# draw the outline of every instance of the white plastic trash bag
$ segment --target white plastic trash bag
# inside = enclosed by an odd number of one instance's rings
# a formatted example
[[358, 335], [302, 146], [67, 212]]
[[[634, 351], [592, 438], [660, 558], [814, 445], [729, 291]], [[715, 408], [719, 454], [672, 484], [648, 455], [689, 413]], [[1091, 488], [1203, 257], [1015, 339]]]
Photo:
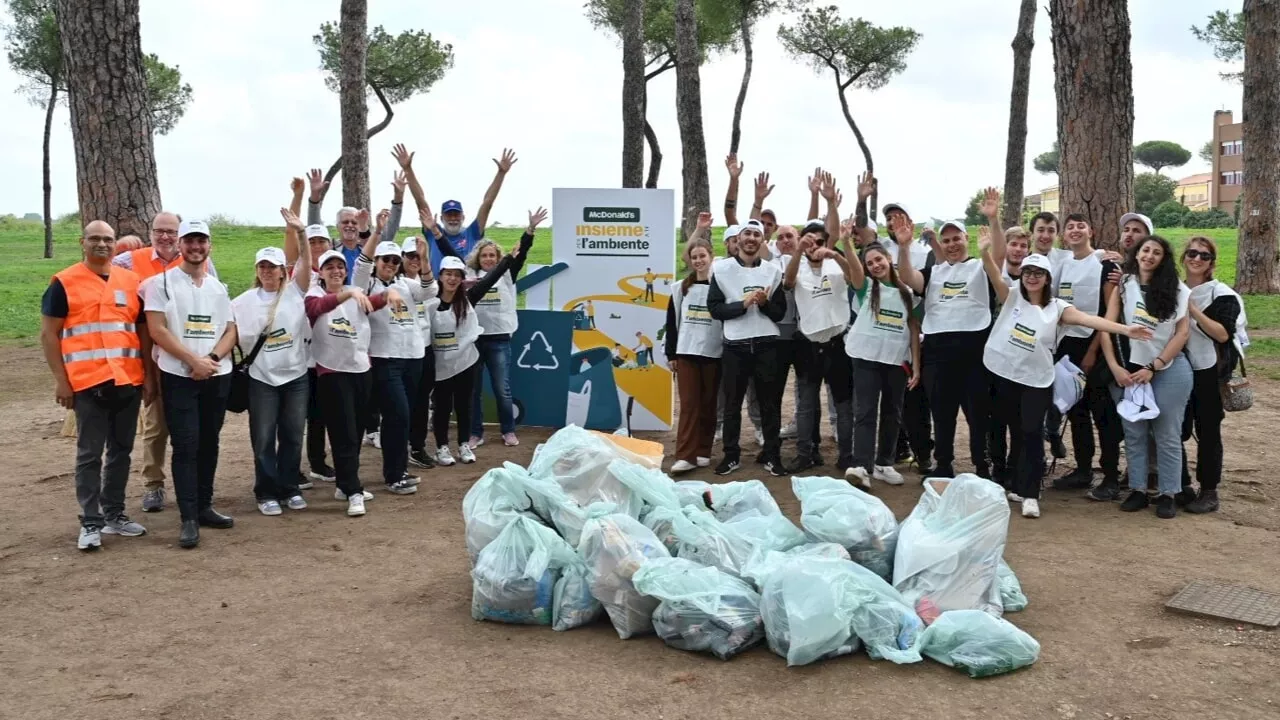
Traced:
[[710, 508], [707, 503], [709, 498], [706, 494], [713, 486], [706, 482], [693, 480], [675, 481], [674, 490], [681, 506], [692, 506], [706, 510]]
[[672, 518], [672, 532], [676, 540], [674, 556], [701, 564], [718, 568], [736, 577], [740, 577], [744, 566], [757, 544], [733, 527], [720, 521], [711, 513], [688, 506], [681, 509], [680, 515]]
[[753, 588], [743, 581], [719, 570], [679, 558], [659, 558], [647, 561], [633, 577], [634, 586], [640, 593], [661, 600], [653, 615], [654, 630], [669, 645], [678, 649], [710, 653], [724, 661], [761, 642], [765, 634], [763, 620], [760, 613], [760, 596]]
[[491, 542], [513, 521], [522, 515], [529, 516], [534, 503], [524, 490], [521, 478], [527, 473], [524, 469], [511, 463], [504, 463], [503, 467], [491, 468], [468, 491], [463, 499], [464, 535], [470, 561], [473, 567], [480, 552]]
[[655, 534], [670, 553], [674, 554], [677, 548], [678, 540], [674, 531], [674, 524], [678, 518], [684, 518], [683, 508], [677, 509], [672, 509], [664, 507], [654, 507], [648, 509], [642, 517], [641, 522]]
[[472, 570], [473, 586], [472, 616], [476, 619], [516, 624], [552, 625], [554, 613], [554, 589], [564, 567], [582, 563], [576, 553], [556, 532], [535, 520], [522, 516], [514, 519], [499, 535], [480, 552], [475, 566]]
[[1006, 543], [1009, 509], [1004, 490], [999, 485], [973, 474], [962, 474], [953, 479], [929, 479], [924, 481], [924, 491], [915, 509], [901, 525], [894, 564], [894, 585], [913, 606], [927, 625], [947, 610], [978, 609], [999, 616], [1003, 610], [996, 576]]
[[603, 608], [599, 601], [591, 594], [589, 573], [585, 563], [575, 551], [577, 562], [566, 567], [555, 586], [553, 594], [553, 631], [563, 631], [583, 626], [595, 621], [603, 613]]
[[898, 525], [893, 513], [880, 499], [852, 486], [848, 482], [827, 477], [793, 477], [792, 482], [793, 493], [801, 503], [801, 524], [812, 539], [817, 541], [838, 543], [848, 550], [853, 561], [871, 570], [888, 581], [893, 577], [893, 559], [898, 536]]
[[580, 507], [585, 508], [596, 502], [614, 503], [617, 510], [634, 518], [639, 517], [642, 507], [642, 498], [609, 471], [610, 463], [622, 457], [621, 451], [602, 436], [571, 425], [555, 432], [546, 442], [538, 447], [528, 467], [529, 474], [539, 480], [552, 480]]
[[873, 571], [850, 561], [846, 566], [847, 574], [840, 576], [841, 581], [847, 583], [847, 598], [853, 605], [851, 624], [854, 634], [861, 640], [871, 659], [884, 659], [899, 664], [919, 662], [922, 658], [917, 648], [918, 639], [924, 625], [911, 606], [901, 594]]
[[753, 510], [762, 515], [778, 515], [783, 514], [767, 487], [760, 480], [749, 480], [710, 485], [710, 503], [709, 507], [719, 520], [726, 521]]
[[850, 556], [846, 549], [836, 543], [812, 543], [799, 546], [786, 551], [768, 550], [758, 546], [743, 569], [743, 578], [755, 585], [758, 589], [762, 589], [768, 576], [779, 569], [786, 566], [797, 557], [813, 557], [830, 559], [849, 560]]
[[1001, 559], [998, 569], [998, 581], [1002, 607], [1004, 612], [1017, 612], [1025, 609], [1029, 603], [1028, 598], [1024, 593], [1019, 580], [1012, 569], [1005, 560]]
[[596, 517], [593, 512], [583, 528], [579, 551], [588, 568], [592, 595], [601, 602], [620, 637], [624, 639], [653, 631], [652, 615], [659, 601], [643, 595], [633, 587], [632, 577], [648, 559], [670, 557], [669, 553], [655, 534], [631, 516], [615, 513]]
[[1008, 621], [978, 610], [957, 610], [942, 613], [920, 636], [921, 653], [948, 666], [967, 672], [972, 679], [1006, 673], [1036, 663], [1041, 647], [1035, 639]]
[[651, 468], [623, 459], [616, 459], [608, 464], [608, 472], [641, 499], [642, 503], [648, 507], [663, 507], [675, 509], [680, 507], [680, 501], [676, 494], [674, 481], [659, 468]]
[[724, 522], [724, 524], [748, 538], [756, 545], [770, 550], [787, 551], [807, 543], [808, 539], [804, 532], [782, 514], [773, 514], [765, 515], [756, 510], [751, 510], [738, 515]]

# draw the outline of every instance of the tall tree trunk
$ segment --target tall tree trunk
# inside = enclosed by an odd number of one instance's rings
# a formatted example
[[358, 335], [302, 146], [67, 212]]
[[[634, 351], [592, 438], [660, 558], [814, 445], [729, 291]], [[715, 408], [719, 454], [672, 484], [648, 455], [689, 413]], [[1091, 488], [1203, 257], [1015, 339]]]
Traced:
[[118, 235], [133, 234], [147, 238], [149, 223], [161, 206], [152, 138], [152, 120], [140, 41], [139, 0], [57, 0], [56, 12], [64, 59], [77, 172], [78, 202], [82, 221], [103, 220], [112, 225]]
[[1245, 62], [1243, 74], [1243, 189], [1238, 239], [1237, 275], [1235, 287], [1240, 293], [1280, 293], [1280, 268], [1277, 264], [1277, 245], [1280, 228], [1280, 86], [1276, 83], [1280, 74], [1280, 0], [1245, 0], [1243, 7], [1245, 30]]
[[741, 17], [740, 32], [743, 44], [744, 58], [744, 69], [741, 83], [735, 106], [732, 125], [730, 153], [735, 154], [739, 152], [741, 136], [741, 120], [748, 91], [753, 65], [752, 31], [749, 13], [743, 12]]
[[343, 182], [343, 205], [359, 208], [370, 208], [369, 163], [367, 132], [368, 108], [366, 98], [367, 20], [367, 0], [342, 0], [340, 12], [340, 64], [339, 85], [341, 116], [341, 151], [344, 171]]
[[[836, 76], [837, 89], [843, 114], [858, 143], [864, 157], [867, 173], [874, 175], [874, 164], [871, 152], [860, 129], [852, 116], [850, 108], [844, 93], [850, 83], [843, 81], [837, 71]], [[872, 220], [876, 219], [878, 207], [878, 187], [875, 187], [869, 200], [868, 217]]]
[[44, 127], [43, 146], [43, 208], [45, 237], [43, 257], [48, 259], [53, 257], [53, 222], [51, 204], [51, 165], [50, 161], [51, 147], [51, 130], [58, 94], [58, 85], [60, 78], [55, 74], [50, 80], [50, 87]]
[[644, 0], [625, 0], [622, 38], [623, 42], [623, 63], [624, 73], [622, 95], [623, 140], [622, 147], [622, 188], [640, 188], [644, 180], [645, 108], [646, 85], [643, 30], [644, 24]]
[[1022, 0], [1017, 29], [1012, 45], [1014, 57], [1004, 192], [1003, 227], [1021, 224], [1023, 204], [1026, 149], [1028, 104], [1031, 57], [1034, 45], [1034, 27], [1037, 8], [1036, 0]]
[[698, 212], [710, 210], [709, 176], [701, 101], [700, 72], [701, 55], [698, 45], [698, 33], [695, 0], [676, 0], [675, 21], [677, 92], [677, 118], [680, 129], [683, 161], [682, 174], [683, 205], [681, 229], [681, 243], [694, 231]]
[[[394, 112], [383, 91], [376, 85], [370, 85], [370, 87], [384, 108], [385, 115], [382, 121], [368, 129], [366, 133], [366, 141], [387, 128], [394, 117]], [[343, 168], [343, 159], [340, 155], [325, 174], [323, 188], [320, 196], [322, 201], [326, 195], [332, 181]]]
[[645, 183], [645, 188], [653, 189], [658, 187], [658, 182], [663, 158], [656, 134], [650, 123], [645, 118], [644, 125], [644, 134], [650, 153], [649, 168]]
[[1051, 20], [1060, 149], [1061, 207], [1063, 213], [1078, 212], [1086, 215], [1094, 232], [1096, 246], [1109, 249], [1120, 247], [1120, 218], [1133, 208], [1133, 136], [1134, 108], [1130, 51], [1130, 22], [1126, 0], [1051, 0], [1049, 8]]

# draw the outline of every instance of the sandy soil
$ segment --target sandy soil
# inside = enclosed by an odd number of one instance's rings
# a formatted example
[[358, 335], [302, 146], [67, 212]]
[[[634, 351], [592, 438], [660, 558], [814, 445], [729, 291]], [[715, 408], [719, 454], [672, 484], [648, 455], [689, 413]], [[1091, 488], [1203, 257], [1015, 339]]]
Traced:
[[[107, 537], [103, 552], [82, 555], [74, 547], [73, 441], [59, 436], [62, 419], [37, 349], [0, 349], [6, 379], [0, 391], [0, 449], [9, 470], [0, 476], [0, 489], [13, 500], [0, 541], [0, 677], [0, 718], [50, 719], [84, 715], [138, 718], [648, 718], [814, 718], [842, 713], [863, 718], [1280, 718], [1280, 637], [1277, 633], [1167, 613], [1163, 603], [1191, 579], [1208, 578], [1280, 592], [1280, 483], [1270, 475], [1275, 427], [1280, 427], [1276, 383], [1261, 382], [1255, 409], [1229, 418], [1223, 513], [1161, 522], [1151, 514], [1128, 515], [1070, 494], [1047, 492], [1040, 521], [1012, 518], [1007, 554], [1032, 602], [1027, 610], [1009, 618], [1043, 643], [1041, 662], [1012, 676], [976, 681], [932, 662], [902, 668], [859, 655], [790, 670], [763, 646], [727, 663], [670, 649], [652, 637], [622, 642], [607, 623], [567, 633], [475, 622], [469, 617], [470, 581], [462, 537], [461, 496], [486, 467], [508, 459], [523, 464], [546, 432], [525, 430], [519, 448], [481, 447], [477, 466], [428, 472], [417, 496], [377, 495], [366, 518], [348, 519], [327, 485], [308, 492], [310, 510], [267, 519], [254, 511], [246, 420], [232, 415], [224, 433], [216, 505], [237, 517], [235, 530], [204, 532], [199, 550], [178, 550], [176, 510], [145, 516], [138, 512], [142, 482], [130, 483], [129, 506], [151, 532], [139, 539]], [[901, 517], [911, 510], [921, 489], [916, 477], [903, 487], [875, 489]], [[767, 482], [786, 512], [797, 520], [798, 507], [784, 478]], [[365, 481], [379, 486], [377, 454], [366, 456]], [[750, 464], [732, 480], [758, 476]]]

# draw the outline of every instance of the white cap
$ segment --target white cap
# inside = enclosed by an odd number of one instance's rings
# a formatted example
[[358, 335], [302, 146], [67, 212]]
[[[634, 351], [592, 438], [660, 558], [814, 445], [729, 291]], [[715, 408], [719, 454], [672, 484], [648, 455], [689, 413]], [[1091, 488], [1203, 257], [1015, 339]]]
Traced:
[[401, 245], [401, 254], [416, 253], [418, 252], [418, 244], [417, 246], [418, 236], [406, 238]]
[[1052, 275], [1052, 267], [1048, 258], [1042, 254], [1034, 253], [1027, 256], [1022, 262], [1021, 267], [1024, 270], [1029, 267], [1035, 267], [1043, 270], [1048, 274]]
[[897, 210], [903, 213], [909, 217], [911, 217], [910, 213], [906, 207], [899, 203], [889, 203], [881, 208], [881, 213], [887, 217], [888, 213], [892, 210]]
[[306, 239], [309, 240], [316, 237], [320, 237], [331, 240], [327, 227], [321, 224], [315, 224], [306, 227], [305, 232]]
[[192, 234], [199, 234], [210, 238], [210, 232], [205, 222], [198, 220], [185, 220], [181, 222], [179, 230], [179, 237], [185, 237]]
[[338, 259], [342, 261], [344, 266], [348, 265], [344, 254], [336, 250], [329, 250], [322, 254], [319, 259], [316, 266], [321, 269], [324, 267], [325, 263], [332, 259]]
[[963, 233], [967, 234], [967, 229], [963, 221], [957, 220], [949, 220], [942, 223], [938, 230], [938, 235], [941, 236], [948, 227], [953, 227], [959, 230]]
[[1126, 213], [1120, 220], [1120, 225], [1123, 230], [1124, 225], [1133, 220], [1137, 220], [1146, 227], [1148, 236], [1154, 234], [1154, 228], [1153, 223], [1149, 217], [1145, 215], [1137, 213]]
[[255, 265], [264, 261], [268, 261], [277, 266], [286, 266], [286, 258], [283, 250], [276, 247], [267, 247], [259, 250], [256, 255], [255, 261]]
[[382, 241], [376, 246], [374, 256], [375, 258], [391, 256], [401, 257], [402, 253], [401, 246], [393, 241]]
[[740, 231], [750, 228], [755, 230], [763, 235], [765, 231], [763, 225], [759, 219], [750, 219], [745, 225], [740, 228]]
[[1118, 414], [1124, 419], [1133, 422], [1152, 419], [1159, 416], [1160, 411], [1155, 402], [1153, 390], [1149, 383], [1131, 385], [1125, 389], [1124, 397], [1117, 405]]
[[741, 225], [729, 225], [724, 232], [723, 239], [727, 241], [727, 240], [740, 234], [741, 230]]
[[465, 266], [462, 260], [455, 256], [447, 256], [442, 259], [440, 266], [440, 271], [451, 270], [456, 270], [461, 272], [465, 272]]

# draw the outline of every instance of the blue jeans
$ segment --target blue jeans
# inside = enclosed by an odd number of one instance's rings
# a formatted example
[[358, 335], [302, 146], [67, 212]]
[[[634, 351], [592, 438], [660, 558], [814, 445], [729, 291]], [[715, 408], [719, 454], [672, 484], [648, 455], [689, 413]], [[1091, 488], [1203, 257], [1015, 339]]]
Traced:
[[254, 458], [255, 477], [254, 494], [258, 503], [270, 500], [283, 501], [300, 494], [298, 486], [304, 429], [307, 421], [311, 380], [306, 374], [280, 386], [273, 386], [251, 378], [249, 393], [249, 429]]
[[[1156, 405], [1161, 410], [1155, 419], [1134, 422], [1122, 419], [1130, 490], [1145, 492], [1150, 464], [1149, 451], [1149, 439], [1155, 439], [1159, 494], [1174, 496], [1181, 490], [1182, 453], [1181, 433], [1185, 410], [1193, 385], [1193, 371], [1184, 354], [1180, 353], [1168, 368], [1155, 373], [1151, 383]], [[1123, 397], [1123, 389], [1113, 385], [1112, 394], [1118, 403]]]
[[386, 358], [375, 358], [371, 359], [374, 398], [381, 412], [381, 439], [384, 483], [390, 485], [402, 480], [407, 469], [411, 414], [411, 409], [417, 400], [418, 385], [422, 371], [422, 359]]
[[511, 344], [508, 338], [496, 338], [481, 336], [477, 342], [479, 357], [476, 379], [472, 396], [472, 416], [470, 434], [474, 437], [483, 437], [483, 419], [481, 404], [484, 368], [487, 368], [494, 395], [497, 401], [499, 426], [502, 434], [514, 433], [515, 425], [512, 398], [509, 379], [509, 369], [511, 361]]

